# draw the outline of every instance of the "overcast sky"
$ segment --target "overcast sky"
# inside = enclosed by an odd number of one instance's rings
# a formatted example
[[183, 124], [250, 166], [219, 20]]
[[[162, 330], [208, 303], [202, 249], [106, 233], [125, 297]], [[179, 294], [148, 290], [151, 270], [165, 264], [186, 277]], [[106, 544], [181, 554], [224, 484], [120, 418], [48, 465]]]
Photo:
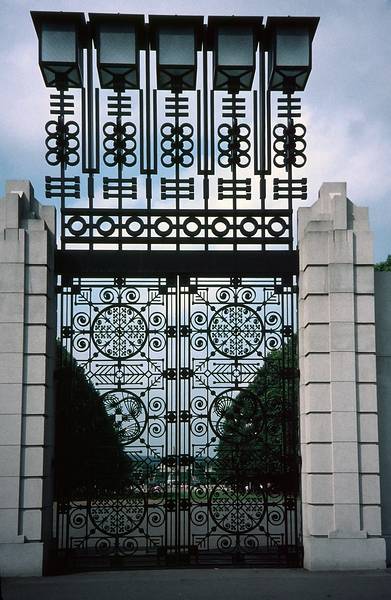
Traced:
[[375, 260], [382, 260], [391, 250], [391, 87], [391, 0], [245, 0], [225, 0], [171, 1], [147, 0], [139, 3], [128, 0], [55, 0], [0, 0], [0, 100], [1, 108], [0, 131], [0, 190], [2, 194], [6, 179], [30, 179], [35, 187], [37, 198], [43, 200], [43, 182], [48, 170], [44, 160], [43, 127], [48, 117], [48, 91], [44, 85], [37, 64], [37, 40], [30, 17], [29, 10], [51, 10], [158, 14], [245, 15], [312, 15], [321, 17], [313, 48], [313, 69], [303, 99], [303, 117], [307, 127], [308, 163], [302, 174], [308, 176], [310, 193], [306, 205], [311, 204], [316, 198], [318, 189], [323, 181], [347, 181], [349, 198], [357, 204], [369, 206], [371, 223], [375, 234]]

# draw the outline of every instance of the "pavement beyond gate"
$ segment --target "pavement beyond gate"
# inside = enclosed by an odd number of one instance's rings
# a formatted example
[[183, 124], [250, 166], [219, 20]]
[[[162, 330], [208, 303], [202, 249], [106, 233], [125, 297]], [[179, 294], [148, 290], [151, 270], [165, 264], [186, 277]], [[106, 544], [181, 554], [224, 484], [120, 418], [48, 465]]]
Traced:
[[3, 585], [3, 600], [212, 600], [323, 600], [391, 600], [391, 570], [377, 571], [323, 572], [308, 572], [304, 570], [261, 569], [204, 569], [200, 570], [176, 569], [174, 570], [160, 570], [90, 573], [40, 578], [13, 578], [5, 579]]

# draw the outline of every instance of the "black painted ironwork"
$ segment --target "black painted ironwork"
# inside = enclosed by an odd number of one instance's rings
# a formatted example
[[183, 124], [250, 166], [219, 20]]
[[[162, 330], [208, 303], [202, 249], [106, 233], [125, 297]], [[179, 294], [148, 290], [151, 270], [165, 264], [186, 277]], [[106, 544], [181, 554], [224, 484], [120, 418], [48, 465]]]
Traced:
[[[279, 278], [257, 279], [237, 276], [212, 279], [187, 275], [155, 278], [116, 277], [111, 279], [63, 278], [61, 301], [61, 343], [67, 352], [66, 365], [63, 383], [75, 395], [81, 371], [109, 416], [111, 427], [121, 445], [121, 459], [108, 447], [99, 447], [99, 437], [78, 456], [84, 467], [82, 482], [70, 484], [65, 476], [58, 506], [56, 535], [59, 555], [71, 569], [178, 564], [210, 565], [215, 564], [280, 565], [300, 565], [299, 479], [297, 438], [294, 288]], [[93, 413], [88, 422], [74, 423], [87, 441]]]
[[[86, 82], [81, 91], [81, 111], [74, 110], [77, 91], [59, 91], [51, 96], [51, 119], [46, 126], [47, 163], [59, 172], [47, 178], [47, 197], [61, 199], [61, 249], [101, 250], [105, 248], [136, 250], [179, 250], [190, 246], [198, 250], [272, 250], [276, 248], [293, 251], [293, 201], [305, 198], [307, 180], [294, 178], [293, 170], [305, 165], [305, 127], [296, 121], [300, 116], [300, 98], [287, 91], [277, 102], [277, 117], [280, 121], [274, 126], [272, 97], [267, 85], [264, 44], [258, 45], [256, 69], [259, 75], [254, 79], [253, 92], [232, 90], [223, 93], [214, 91], [209, 59], [208, 29], [205, 25], [203, 51], [197, 53], [200, 87], [185, 92], [153, 89], [150, 45], [146, 46], [142, 63], [140, 90], [110, 91], [96, 89], [92, 46], [87, 44]], [[273, 168], [284, 168], [287, 180], [274, 178], [274, 195], [268, 188], [268, 180]], [[107, 106], [104, 116], [100, 106], [102, 97]]]
[[[258, 18], [240, 19], [243, 26], [251, 28], [256, 57], [235, 76], [230, 65], [221, 64], [215, 78], [210, 55], [217, 21], [197, 19], [193, 62], [182, 76], [158, 63], [157, 81], [153, 72], [157, 57], [156, 33], [160, 17], [155, 17], [144, 27], [144, 18], [137, 19], [137, 53], [124, 80], [111, 64], [99, 67], [109, 73], [113, 90], [99, 89], [93, 63], [94, 52], [88, 26], [79, 42], [84, 46], [85, 76], [81, 90], [66, 91], [61, 72], [57, 78], [61, 85], [50, 101], [51, 119], [46, 126], [46, 161], [56, 172], [46, 178], [46, 196], [59, 200], [61, 224], [55, 267], [59, 280], [61, 363], [58, 373], [58, 397], [80, 416], [74, 427], [85, 440], [73, 461], [76, 466], [57, 484], [57, 556], [73, 569], [180, 564], [300, 565], [301, 555], [296, 397], [297, 373], [295, 354], [295, 278], [298, 272], [298, 255], [293, 243], [293, 201], [306, 199], [307, 182], [294, 171], [305, 165], [305, 128], [300, 122], [301, 104], [292, 81], [282, 87], [282, 95], [274, 104], [267, 82], [269, 35]], [[102, 436], [92, 434], [99, 422]], [[122, 23], [119, 15], [108, 21]]]

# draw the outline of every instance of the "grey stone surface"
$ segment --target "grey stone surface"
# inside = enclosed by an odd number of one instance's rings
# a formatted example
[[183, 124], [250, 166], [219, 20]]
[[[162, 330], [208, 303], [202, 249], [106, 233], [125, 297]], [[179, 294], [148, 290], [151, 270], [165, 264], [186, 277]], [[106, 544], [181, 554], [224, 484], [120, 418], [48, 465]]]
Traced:
[[25, 538], [27, 542], [35, 541], [39, 542], [42, 536], [42, 513], [41, 509], [26, 509], [22, 511], [22, 526]]
[[387, 562], [391, 566], [391, 437], [390, 433], [391, 429], [391, 302], [391, 272], [375, 272], [375, 281], [376, 333], [377, 368], [379, 412], [379, 443], [381, 483], [382, 523], [382, 530], [386, 541], [387, 553]]
[[171, 570], [137, 571], [75, 574], [76, 575], [40, 578], [8, 579], [4, 580], [4, 600], [92, 600], [239, 600], [290, 600], [294, 599], [307, 600], [390, 600], [391, 575], [388, 571], [324, 572], [312, 573], [301, 570], [243, 569], [203, 569], [199, 570], [177, 569]]
[[53, 418], [48, 418], [53, 412], [52, 380], [55, 347], [47, 341], [55, 335], [55, 278], [53, 267], [55, 233], [54, 229], [55, 215], [53, 207], [46, 208], [36, 201], [31, 184], [25, 181], [8, 183], [6, 197], [0, 201], [0, 333], [2, 337], [2, 350], [0, 357], [0, 574], [41, 575], [43, 566], [43, 544], [50, 544], [52, 515], [45, 507], [52, 504], [52, 481], [51, 472], [53, 433], [48, 430], [54, 427]]
[[325, 183], [321, 188], [318, 201], [310, 208], [299, 209], [298, 221], [300, 261], [299, 294], [299, 341], [301, 384], [300, 393], [303, 505], [304, 566], [310, 570], [327, 569], [383, 568], [385, 564], [385, 545], [380, 526], [379, 459], [376, 450], [378, 446], [374, 301], [374, 289], [372, 239], [369, 230], [367, 209], [355, 206], [346, 196], [346, 183]]
[[23, 293], [5, 293], [1, 295], [0, 312], [0, 323], [24, 323], [24, 302], [25, 298]]
[[2, 476], [0, 482], [0, 507], [7, 509], [13, 509], [18, 506], [19, 494], [19, 476]]
[[20, 470], [20, 445], [18, 444], [16, 445], [4, 445], [1, 447], [0, 458], [0, 477], [15, 476], [19, 476]]
[[[320, 570], [324, 571], [333, 570], [340, 570], [381, 569], [380, 565], [384, 563], [384, 540], [380, 538], [364, 538], [361, 536], [355, 536], [353, 532], [349, 538], [349, 532], [343, 532], [344, 537], [331, 538], [311, 536], [307, 543], [307, 568], [311, 570]], [[377, 600], [377, 596], [372, 596], [372, 598]]]
[[[1, 445], [4, 446], [14, 445], [16, 446], [20, 445], [21, 433], [21, 423], [22, 419], [20, 414], [8, 414], [3, 414], [0, 420], [0, 435]], [[12, 407], [8, 408], [9, 413], [12, 411]]]
[[14, 540], [15, 536], [15, 531], [17, 526], [18, 518], [18, 510], [15, 508], [8, 509], [6, 508], [0, 508], [0, 524], [1, 538], [3, 542], [9, 540]]
[[[43, 555], [43, 542], [30, 543], [26, 543], [24, 536], [15, 537], [10, 543], [0, 543], [0, 570], [3, 576], [15, 577], [20, 575], [25, 576], [35, 576], [42, 573]], [[18, 600], [23, 600], [19, 592]]]

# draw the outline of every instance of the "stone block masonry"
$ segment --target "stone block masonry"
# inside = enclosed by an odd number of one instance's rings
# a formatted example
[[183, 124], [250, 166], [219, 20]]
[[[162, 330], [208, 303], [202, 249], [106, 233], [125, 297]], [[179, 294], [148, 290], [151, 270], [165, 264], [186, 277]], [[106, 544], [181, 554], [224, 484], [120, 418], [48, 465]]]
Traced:
[[52, 533], [53, 442], [54, 418], [53, 378], [56, 332], [56, 307], [54, 261], [55, 239], [55, 208], [41, 205], [35, 198], [31, 184], [26, 181], [10, 181], [7, 185], [5, 197], [0, 200], [0, 456], [0, 572], [1, 576], [41, 575], [45, 569], [46, 555], [50, 548]]
[[[380, 485], [382, 512], [382, 531], [385, 539], [387, 552], [387, 565], [391, 567], [391, 434], [391, 309], [391, 272], [375, 272], [375, 302], [377, 369], [379, 420], [379, 447], [380, 469], [381, 474]], [[370, 466], [374, 464], [376, 458], [373, 451], [362, 456], [362, 460]], [[368, 449], [372, 449], [372, 445], [368, 445]]]
[[318, 200], [310, 208], [300, 208], [298, 212], [298, 227], [300, 262], [299, 291], [299, 330], [302, 479], [304, 564], [309, 570], [360, 569], [379, 569], [385, 567], [385, 543], [382, 536], [380, 492], [374, 297], [373, 248], [372, 235], [369, 229], [367, 209], [355, 206], [346, 196], [346, 183], [323, 183]]

